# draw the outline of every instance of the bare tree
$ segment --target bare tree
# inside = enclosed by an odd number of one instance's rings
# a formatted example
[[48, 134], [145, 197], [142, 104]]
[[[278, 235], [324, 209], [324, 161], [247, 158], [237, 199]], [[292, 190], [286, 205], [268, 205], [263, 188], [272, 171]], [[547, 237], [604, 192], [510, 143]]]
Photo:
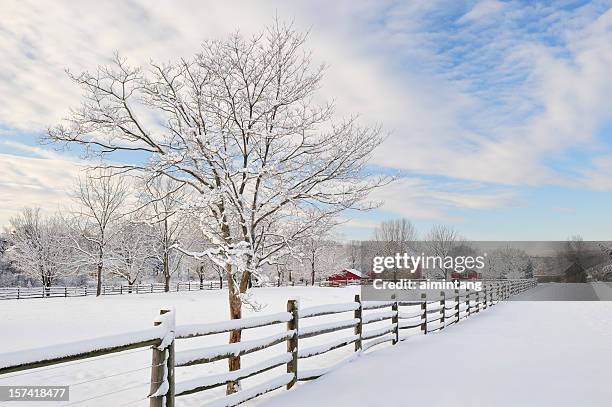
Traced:
[[[384, 221], [374, 230], [374, 246], [373, 248], [376, 256], [393, 256], [398, 253], [404, 253], [415, 249], [415, 242], [417, 238], [417, 234], [416, 230], [410, 221], [405, 218]], [[393, 279], [398, 280], [398, 268], [388, 269], [388, 271], [393, 273]]]
[[[183, 253], [175, 249], [186, 223], [178, 214], [180, 207], [186, 201], [187, 195], [183, 184], [166, 177], [155, 177], [142, 182], [143, 190], [139, 198], [145, 206], [143, 211], [148, 223], [152, 225], [152, 231], [157, 244], [154, 252], [162, 266], [162, 271], [166, 292], [170, 291], [170, 279], [180, 269]], [[185, 245], [185, 249], [190, 248]]]
[[29, 277], [37, 279], [45, 288], [49, 288], [60, 275], [64, 274], [66, 258], [68, 254], [64, 245], [65, 231], [63, 224], [58, 217], [45, 217], [41, 214], [40, 209], [25, 208], [20, 215], [9, 220], [8, 241], [8, 247], [5, 252], [9, 260], [15, 268]]
[[128, 185], [124, 177], [114, 177], [112, 171], [108, 170], [88, 171], [85, 176], [80, 177], [73, 197], [78, 206], [75, 213], [79, 222], [78, 227], [85, 244], [80, 243], [80, 239], [73, 239], [76, 251], [80, 254], [82, 259], [80, 263], [95, 267], [97, 285], [96, 292], [99, 297], [101, 293], [105, 256], [112, 238], [117, 228], [117, 224], [126, 210], [124, 206], [128, 196]]
[[328, 276], [340, 272], [342, 267], [346, 267], [346, 258], [342, 249], [342, 245], [336, 241], [329, 234], [314, 235], [305, 240], [303, 247], [305, 260], [308, 265], [308, 271], [310, 275], [310, 284], [314, 286], [317, 276], [322, 277]]
[[530, 259], [526, 252], [520, 249], [507, 245], [507, 246], [499, 248], [487, 253], [485, 260], [485, 265], [484, 274], [490, 278], [509, 279], [524, 278], [526, 270], [529, 266]]
[[151, 231], [147, 230], [148, 226], [131, 221], [125, 221], [115, 234], [111, 244], [108, 246], [107, 267], [109, 274], [116, 276], [124, 280], [128, 285], [129, 293], [134, 284], [138, 282], [146, 272], [152, 270], [156, 242], [153, 237]]
[[[428, 234], [425, 238], [428, 252], [429, 254], [443, 258], [450, 256], [460, 240], [461, 240], [456, 231], [450, 227], [443, 225], [434, 225]], [[453, 270], [445, 267], [440, 270], [432, 270], [439, 272], [443, 278], [449, 278], [448, 274]]]
[[[54, 141], [81, 144], [89, 153], [107, 156], [115, 152], [136, 153], [130, 161], [124, 153], [122, 165], [107, 164], [124, 171], [145, 171], [166, 176], [189, 186], [199, 195], [190, 202], [191, 209], [199, 215], [202, 236], [214, 246], [198, 255], [208, 256], [225, 270], [229, 286], [230, 318], [235, 319], [242, 317], [242, 304], [252, 273], [257, 273], [263, 263], [272, 263], [296, 241], [305, 236], [320, 220], [329, 218], [348, 208], [369, 209], [373, 205], [364, 201], [370, 191], [385, 182], [385, 178], [364, 175], [364, 167], [369, 157], [383, 139], [379, 128], [360, 127], [354, 118], [334, 122], [333, 104], [316, 104], [315, 97], [323, 76], [324, 66], [313, 67], [310, 53], [304, 50], [306, 35], [297, 32], [291, 27], [277, 22], [258, 35], [246, 38], [237, 33], [226, 39], [205, 41], [200, 52], [193, 59], [161, 64], [152, 63], [149, 69], [130, 66], [118, 56], [112, 66], [101, 67], [93, 74], [85, 73], [71, 77], [86, 92], [81, 109], [74, 110], [66, 125], [57, 126], [49, 131], [49, 138]], [[230, 357], [229, 363], [230, 372], [240, 368], [240, 357]], [[230, 343], [240, 341], [242, 331], [236, 330], [230, 333]], [[235, 392], [239, 383], [228, 383], [227, 393]], [[146, 122], [144, 116], [155, 117], [156, 121]], [[142, 153], [148, 154], [148, 160], [142, 160]]]
[[362, 261], [363, 250], [362, 249], [362, 242], [360, 241], [352, 240], [346, 244], [346, 254], [348, 266], [353, 269], [357, 269], [361, 271], [363, 267], [361, 263]]

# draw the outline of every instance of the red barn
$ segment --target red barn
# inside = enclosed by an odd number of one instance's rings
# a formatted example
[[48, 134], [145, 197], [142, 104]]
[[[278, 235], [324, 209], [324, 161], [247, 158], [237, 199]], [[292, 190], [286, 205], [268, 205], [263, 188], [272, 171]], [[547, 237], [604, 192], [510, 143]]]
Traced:
[[327, 281], [332, 282], [336, 282], [350, 280], [360, 280], [362, 277], [362, 273], [359, 271], [355, 269], [345, 269], [338, 273], [333, 275], [327, 278]]

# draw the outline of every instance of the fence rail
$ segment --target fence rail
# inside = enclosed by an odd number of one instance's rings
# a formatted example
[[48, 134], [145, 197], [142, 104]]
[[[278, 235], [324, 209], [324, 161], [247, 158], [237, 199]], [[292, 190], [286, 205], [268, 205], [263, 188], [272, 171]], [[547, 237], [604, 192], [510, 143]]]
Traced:
[[[44, 287], [0, 287], [0, 300], [70, 297], [78, 297], [96, 295], [97, 291], [95, 286], [58, 286]], [[101, 291], [101, 295], [112, 295], [135, 294], [158, 293], [166, 292], [164, 283], [150, 283], [148, 284], [137, 284], [129, 285], [125, 284], [117, 285], [103, 285]], [[211, 290], [219, 289], [228, 287], [226, 281], [221, 282], [218, 280], [208, 280], [203, 282], [195, 281], [171, 283], [168, 292]], [[321, 287], [343, 287], [353, 285], [367, 284], [367, 281], [351, 280], [343, 280], [341, 281], [320, 281], [315, 284]], [[290, 282], [282, 285], [285, 286], [302, 286], [309, 285], [305, 282]], [[278, 283], [267, 282], [256, 285], [259, 287], [277, 287]]]
[[[0, 300], [19, 299], [47, 298], [68, 297], [78, 297], [96, 295], [96, 287], [84, 286], [53, 286], [49, 287], [0, 287]], [[151, 284], [117, 285], [103, 285], [101, 291], [101, 295], [112, 295], [135, 294], [157, 293], [166, 292], [164, 283], [149, 283]], [[226, 282], [221, 283], [213, 280], [214, 281], [194, 282], [179, 282], [172, 284], [169, 288], [169, 292], [187, 291], [210, 290], [219, 289], [226, 286]]]
[[[291, 388], [299, 381], [311, 380], [320, 377], [335, 367], [305, 370], [299, 368], [300, 361], [352, 345], [353, 349], [351, 358], [375, 346], [385, 343], [396, 344], [415, 334], [428, 334], [442, 330], [488, 308], [509, 297], [534, 287], [537, 283], [534, 279], [488, 282], [481, 291], [456, 291], [451, 295], [443, 291], [434, 297], [422, 294], [420, 301], [362, 301], [359, 295], [355, 296], [354, 302], [324, 305], [300, 309], [295, 300], [288, 300], [286, 312], [256, 317], [213, 323], [174, 326], [175, 312], [162, 310], [152, 329], [128, 334], [14, 353], [0, 354], [0, 379], [3, 374], [84, 359], [141, 347], [152, 347], [150, 393], [147, 397], [151, 407], [174, 407], [175, 398], [223, 386], [256, 376], [282, 366], [286, 366], [286, 372], [272, 379], [213, 401], [212, 405], [233, 406], [282, 387]], [[185, 367], [205, 364], [235, 356], [239, 356], [261, 351], [286, 342], [286, 351], [255, 364], [222, 374], [198, 377], [175, 383], [175, 370]], [[281, 332], [267, 337], [211, 347], [175, 351], [175, 346], [185, 339], [281, 324], [286, 324]], [[351, 329], [345, 336], [302, 348], [299, 343], [305, 339]], [[323, 316], [352, 313], [341, 320], [300, 327], [300, 320], [315, 320]], [[386, 326], [371, 328], [371, 324], [390, 321]]]

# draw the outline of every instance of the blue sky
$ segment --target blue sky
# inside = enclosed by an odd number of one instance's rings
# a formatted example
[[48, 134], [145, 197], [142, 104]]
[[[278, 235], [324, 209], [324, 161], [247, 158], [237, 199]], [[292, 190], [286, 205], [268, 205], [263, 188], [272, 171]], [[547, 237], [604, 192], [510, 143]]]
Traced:
[[402, 216], [412, 220], [423, 234], [436, 223], [450, 224], [466, 237], [476, 240], [561, 240], [578, 233], [586, 239], [612, 239], [612, 111], [608, 107], [612, 89], [612, 1], [427, 1], [248, 2], [223, 6], [216, 2], [160, 2], [128, 1], [111, 3], [3, 1], [0, 5], [0, 54], [0, 226], [24, 206], [39, 206], [51, 212], [67, 203], [67, 193], [83, 162], [76, 153], [38, 145], [37, 140], [47, 127], [58, 123], [79, 100], [78, 90], [66, 79], [64, 68], [78, 72], [107, 62], [115, 50], [134, 64], [191, 56], [204, 38], [223, 36], [237, 29], [247, 33], [258, 31], [277, 14], [282, 19], [293, 19], [298, 27], [311, 30], [308, 44], [315, 58], [330, 65], [320, 97], [336, 100], [339, 115], [358, 113], [365, 123], [380, 123], [390, 136], [373, 157], [372, 168], [398, 175], [398, 181], [373, 195], [384, 203], [379, 210], [368, 213], [346, 213], [345, 238], [368, 238], [379, 220]]

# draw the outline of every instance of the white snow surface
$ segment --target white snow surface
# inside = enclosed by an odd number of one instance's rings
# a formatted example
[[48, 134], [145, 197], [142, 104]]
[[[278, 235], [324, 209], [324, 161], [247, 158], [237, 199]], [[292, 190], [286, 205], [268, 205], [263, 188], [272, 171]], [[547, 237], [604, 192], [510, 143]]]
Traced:
[[262, 403], [262, 407], [352, 406], [357, 407], [383, 406], [388, 407], [401, 407], [409, 405], [435, 407], [460, 406], [481, 407], [573, 407], [577, 406], [608, 407], [612, 398], [612, 388], [609, 384], [609, 374], [612, 363], [612, 302], [504, 302], [437, 333], [413, 336], [395, 346], [368, 353], [314, 381], [302, 384], [296, 390], [281, 394]]
[[[267, 288], [255, 288], [251, 291], [258, 301], [267, 305], [263, 311], [255, 312], [245, 309], [243, 322], [229, 322], [228, 295], [227, 290], [213, 290], [116, 296], [61, 298], [23, 300], [7, 300], [0, 302], [0, 348], [3, 353], [21, 352], [12, 359], [2, 358], [3, 365], [49, 355], [61, 355], [81, 349], [88, 350], [93, 342], [97, 348], [153, 335], [162, 339], [168, 331], [163, 327], [153, 327], [154, 321], [159, 319], [159, 309], [175, 309], [176, 334], [195, 331], [207, 332], [213, 329], [230, 329], [237, 325], [256, 325], [271, 320], [287, 321], [290, 316], [286, 311], [287, 299], [299, 299], [300, 307], [306, 308], [328, 304], [350, 303], [359, 292], [358, 285], [342, 288], [301, 287]], [[0, 385], [70, 385], [70, 402], [91, 399], [76, 405], [99, 407], [118, 406], [132, 402], [129, 406], [148, 407], [151, 355], [151, 349], [146, 347], [129, 351], [32, 370], [0, 375]], [[200, 383], [213, 383], [228, 372], [226, 359], [208, 364], [175, 368], [176, 384], [193, 380]], [[300, 366], [305, 370], [331, 367], [355, 353], [350, 345], [311, 359], [300, 359]], [[196, 349], [227, 345], [228, 332], [214, 335], [176, 340], [176, 354]], [[286, 346], [284, 342], [270, 348], [242, 356], [242, 368], [249, 370], [274, 358], [285, 358]], [[213, 390], [177, 398], [177, 407], [201, 406], [225, 394], [225, 385]], [[243, 381], [243, 391], [250, 394], [255, 387], [277, 379], [284, 381], [285, 365]], [[258, 341], [286, 331], [286, 322], [243, 331], [243, 341]], [[350, 329], [301, 340], [299, 345], [304, 348], [333, 341], [353, 333]], [[300, 320], [300, 327], [345, 320], [347, 313]], [[5, 402], [1, 407], [41, 407], [41, 402]], [[67, 402], [44, 402], [45, 406], [61, 406]], [[271, 393], [270, 398], [286, 390], [280, 389]], [[247, 406], [259, 402], [259, 398], [243, 405]], [[33, 352], [37, 348], [48, 348]]]
[[356, 302], [351, 302], [349, 303], [345, 303], [324, 305], [311, 307], [299, 310], [298, 314], [300, 318], [305, 318], [310, 317], [314, 315], [325, 313], [338, 313], [342, 312], [353, 311], [359, 308], [359, 304]]
[[[309, 382], [300, 383], [289, 392], [282, 388], [247, 402], [245, 406], [368, 406], [401, 407], [408, 405], [446, 406], [510, 406], [557, 407], [583, 405], [591, 407], [608, 406], [612, 393], [608, 384], [612, 337], [612, 302], [557, 302], [503, 302], [436, 333], [422, 335], [419, 328], [400, 330], [400, 338], [408, 338], [395, 347], [387, 342], [357, 356], [352, 344], [316, 357], [299, 360], [299, 376], [330, 371], [325, 377]], [[106, 336], [128, 336], [151, 329], [160, 309], [176, 308], [177, 331], [187, 325], [202, 326], [228, 320], [227, 290], [205, 291], [102, 297], [63, 298], [4, 301], [0, 303], [0, 348], [5, 352], [14, 352], [83, 341], [97, 341]], [[148, 406], [151, 349], [144, 348], [87, 360], [0, 376], [0, 385], [71, 385], [71, 402], [90, 399], [79, 404], [86, 406]], [[350, 302], [360, 287], [351, 286], [344, 288], [295, 287], [283, 288], [257, 288], [252, 291], [258, 301], [268, 305], [262, 313], [246, 311], [244, 317], [268, 318], [272, 314], [285, 314], [287, 299], [299, 299], [301, 309]], [[207, 364], [175, 369], [177, 387], [217, 382], [228, 374], [226, 360]], [[283, 365], [242, 382], [241, 398], [288, 380]], [[242, 357], [242, 369], [249, 371], [272, 360], [287, 360], [285, 342]], [[353, 334], [351, 327], [340, 331], [300, 340], [301, 352], [321, 349]], [[176, 352], [226, 345], [228, 333], [176, 341]], [[225, 385], [213, 390], [177, 398], [177, 407], [202, 406], [223, 395]], [[322, 324], [335, 325], [353, 315], [342, 313], [300, 320], [300, 330], [319, 330]], [[257, 340], [286, 331], [286, 323], [244, 330], [243, 341]], [[369, 324], [363, 333], [382, 332], [390, 324], [388, 320]], [[2, 407], [40, 406], [39, 402], [2, 403]], [[394, 337], [388, 333], [382, 337], [363, 342], [362, 346]], [[414, 307], [400, 307], [400, 315], [418, 310]], [[598, 295], [612, 288], [602, 283], [596, 290]], [[60, 406], [64, 403], [43, 403], [49, 406]], [[456, 366], [461, 366], [461, 374], [457, 374]]]

